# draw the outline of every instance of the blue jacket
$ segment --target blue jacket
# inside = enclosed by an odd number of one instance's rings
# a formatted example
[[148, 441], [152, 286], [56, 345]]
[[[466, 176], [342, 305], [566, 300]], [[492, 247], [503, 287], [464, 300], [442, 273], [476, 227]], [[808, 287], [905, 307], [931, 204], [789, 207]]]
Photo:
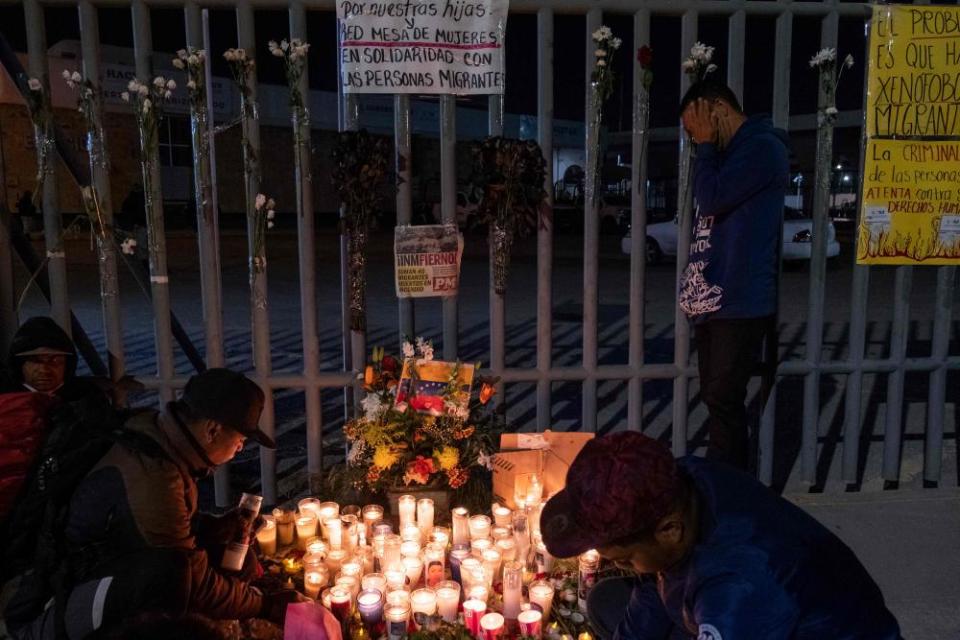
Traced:
[[754, 116], [743, 123], [725, 149], [721, 151], [713, 144], [699, 144], [694, 169], [693, 192], [697, 209], [694, 217], [688, 267], [684, 273], [679, 294], [680, 306], [695, 324], [713, 318], [755, 318], [775, 313], [780, 233], [789, 169], [785, 132], [774, 128], [768, 117]]
[[804, 511], [778, 496], [746, 474], [722, 464], [688, 456], [677, 461], [691, 479], [700, 500], [700, 538], [689, 556], [677, 567], [636, 584], [625, 616], [615, 635], [615, 640], [664, 640], [675, 638], [697, 638], [701, 640], [900, 640], [898, 622], [886, 608], [880, 591], [851, 549]]

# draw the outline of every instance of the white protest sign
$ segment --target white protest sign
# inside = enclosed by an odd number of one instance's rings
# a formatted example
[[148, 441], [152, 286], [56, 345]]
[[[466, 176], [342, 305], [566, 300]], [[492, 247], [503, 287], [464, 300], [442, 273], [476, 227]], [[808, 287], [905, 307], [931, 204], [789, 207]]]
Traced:
[[397, 296], [401, 298], [424, 297], [443, 297], [456, 295], [459, 287], [460, 266], [463, 249], [463, 238], [455, 225], [429, 225], [407, 226], [395, 226], [395, 279]]
[[503, 48], [509, 0], [338, 0], [337, 5], [341, 85], [344, 93], [483, 94], [502, 94], [504, 90]]

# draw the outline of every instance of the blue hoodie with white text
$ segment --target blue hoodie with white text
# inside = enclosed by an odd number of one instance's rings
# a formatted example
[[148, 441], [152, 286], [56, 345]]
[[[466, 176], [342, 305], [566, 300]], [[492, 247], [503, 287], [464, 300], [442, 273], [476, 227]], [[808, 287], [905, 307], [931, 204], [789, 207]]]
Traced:
[[681, 282], [679, 297], [680, 306], [694, 324], [710, 319], [756, 318], [771, 315], [776, 311], [779, 238], [789, 172], [786, 132], [773, 127], [767, 116], [753, 116], [744, 121], [724, 150], [710, 143], [699, 144], [694, 169], [693, 192], [696, 206], [688, 263]]

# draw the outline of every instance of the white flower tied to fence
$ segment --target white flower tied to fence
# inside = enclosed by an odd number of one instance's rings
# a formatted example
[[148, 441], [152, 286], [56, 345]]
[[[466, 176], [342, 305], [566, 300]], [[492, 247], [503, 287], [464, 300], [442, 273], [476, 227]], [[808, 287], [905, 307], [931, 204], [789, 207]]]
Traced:
[[45, 89], [44, 84], [39, 78], [30, 78], [26, 80], [25, 95], [29, 113], [34, 129], [34, 138], [37, 156], [37, 163], [36, 184], [32, 200], [34, 205], [40, 204], [45, 183], [49, 175], [53, 173], [52, 154], [55, 144], [53, 133], [53, 124], [49, 94]]
[[613, 57], [622, 44], [622, 40], [614, 36], [612, 30], [605, 25], [592, 32], [592, 40], [594, 44], [594, 67], [591, 73], [591, 112], [588, 116], [593, 126], [588, 129], [587, 151], [594, 154], [593, 162], [588, 162], [589, 169], [592, 173], [585, 186], [585, 198], [597, 203], [599, 196], [598, 185], [600, 181], [603, 161], [602, 143], [600, 136], [603, 119], [603, 106], [614, 90], [615, 74], [612, 68]]
[[260, 192], [256, 197], [254, 205], [254, 222], [253, 227], [255, 231], [252, 244], [251, 266], [254, 273], [262, 273], [266, 267], [266, 231], [274, 227], [275, 211], [276, 204], [273, 198], [269, 198]]

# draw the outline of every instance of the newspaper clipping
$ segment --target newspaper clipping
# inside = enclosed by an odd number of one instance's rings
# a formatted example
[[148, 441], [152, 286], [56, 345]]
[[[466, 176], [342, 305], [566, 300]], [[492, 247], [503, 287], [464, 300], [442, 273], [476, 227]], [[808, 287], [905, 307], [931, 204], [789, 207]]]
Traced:
[[401, 298], [428, 297], [444, 297], [458, 294], [460, 267], [463, 249], [463, 239], [455, 225], [419, 225], [415, 226], [396, 226], [395, 231], [395, 278], [397, 295]]

